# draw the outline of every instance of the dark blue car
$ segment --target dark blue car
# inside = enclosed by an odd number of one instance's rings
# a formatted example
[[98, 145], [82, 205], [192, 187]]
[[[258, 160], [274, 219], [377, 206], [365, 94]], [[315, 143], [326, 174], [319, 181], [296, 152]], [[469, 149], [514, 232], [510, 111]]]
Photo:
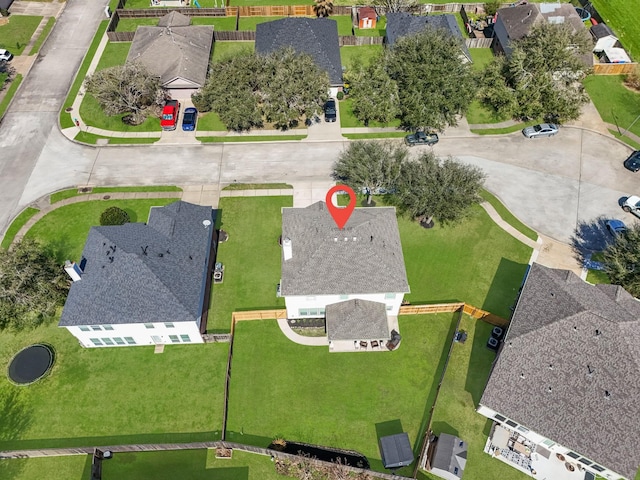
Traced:
[[182, 127], [183, 131], [194, 131], [196, 126], [198, 112], [196, 108], [190, 107], [184, 110], [182, 123]]
[[623, 163], [624, 167], [633, 172], [636, 172], [640, 170], [640, 151], [634, 151]]

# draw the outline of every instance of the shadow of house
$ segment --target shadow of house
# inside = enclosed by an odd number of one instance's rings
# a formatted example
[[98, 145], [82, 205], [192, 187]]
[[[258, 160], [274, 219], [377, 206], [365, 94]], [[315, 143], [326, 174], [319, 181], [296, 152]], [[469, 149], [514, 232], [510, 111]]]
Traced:
[[417, 16], [404, 12], [395, 12], [386, 14], [387, 21], [385, 43], [389, 46], [393, 46], [400, 38], [417, 34], [428, 28], [432, 28], [446, 32], [456, 39], [460, 45], [462, 56], [465, 62], [472, 62], [471, 56], [465, 42], [464, 38], [454, 15], [449, 14], [422, 16]]
[[192, 26], [191, 18], [174, 11], [160, 18], [157, 26], [139, 26], [136, 30], [127, 58], [127, 63], [140, 62], [153, 74], [159, 76], [163, 87], [169, 90], [171, 95], [176, 98], [187, 98], [199, 88], [203, 86], [206, 81], [213, 40], [213, 26]]
[[178, 201], [166, 206], [152, 208], [147, 223], [129, 223], [118, 226], [91, 227], [80, 262], [66, 265], [65, 269], [73, 280], [59, 323], [75, 336], [83, 347], [123, 346], [178, 343], [203, 343], [201, 333], [205, 332], [207, 315], [212, 263], [215, 257], [216, 239], [211, 208]]
[[287, 47], [293, 48], [296, 52], [310, 55], [318, 67], [327, 72], [333, 96], [337, 93], [338, 89], [343, 86], [342, 68], [338, 33], [336, 21], [328, 18], [312, 18], [290, 17], [278, 20], [257, 24], [256, 31], [255, 52], [260, 55], [266, 55]]
[[609, 478], [634, 478], [640, 462], [640, 452], [635, 441], [640, 431], [640, 406], [636, 400], [640, 395], [640, 303], [620, 286], [588, 284], [570, 271], [553, 269], [534, 263], [526, 280], [502, 348], [495, 363], [478, 408], [479, 413], [495, 421], [499, 431], [529, 443], [531, 452], [535, 449], [568, 457], [578, 466], [591, 474]]

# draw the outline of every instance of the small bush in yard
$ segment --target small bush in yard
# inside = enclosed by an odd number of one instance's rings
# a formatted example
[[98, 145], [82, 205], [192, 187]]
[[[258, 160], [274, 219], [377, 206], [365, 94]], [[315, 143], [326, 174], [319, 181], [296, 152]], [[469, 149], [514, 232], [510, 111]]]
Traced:
[[341, 91], [339, 91], [336, 96], [338, 100], [342, 100], [344, 97], [344, 93]]
[[107, 208], [101, 215], [100, 218], [100, 225], [104, 226], [121, 225], [129, 222], [129, 216], [127, 212], [115, 206]]

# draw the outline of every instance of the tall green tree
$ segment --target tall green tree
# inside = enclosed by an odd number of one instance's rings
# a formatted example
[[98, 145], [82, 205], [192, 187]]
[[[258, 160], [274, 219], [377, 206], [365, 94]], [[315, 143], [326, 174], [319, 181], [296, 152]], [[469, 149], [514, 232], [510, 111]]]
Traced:
[[37, 326], [55, 315], [57, 308], [64, 304], [69, 286], [69, 282], [64, 270], [53, 257], [46, 252], [41, 245], [32, 240], [24, 239], [18, 243], [10, 250], [0, 252], [0, 329], [11, 328], [17, 330]]
[[85, 80], [85, 86], [88, 93], [93, 95], [107, 115], [128, 114], [123, 117], [123, 122], [134, 125], [142, 124], [149, 115], [157, 115], [166, 98], [166, 94], [161, 84], [159, 77], [150, 73], [142, 63], [133, 62], [104, 69], [96, 72]]
[[436, 157], [432, 152], [425, 152], [416, 159], [404, 163], [398, 187], [397, 200], [399, 208], [412, 217], [425, 224], [431, 224], [434, 219], [444, 223], [454, 222], [462, 217], [472, 205], [481, 202], [480, 191], [483, 186], [485, 175], [479, 168], [460, 163], [451, 157], [441, 160]]
[[286, 129], [291, 127], [303, 117], [310, 118], [320, 110], [327, 99], [330, 86], [328, 74], [317, 66], [311, 56], [295, 52], [292, 48], [285, 48], [272, 53], [264, 59], [265, 63], [259, 83], [259, 94], [265, 119], [279, 128]]
[[625, 233], [616, 236], [614, 242], [610, 244], [604, 251], [602, 257], [602, 263], [605, 271], [613, 284], [621, 285], [626, 290], [635, 297], [640, 297], [640, 227], [635, 225], [628, 228]]
[[381, 188], [388, 190], [394, 190], [399, 180], [402, 164], [406, 159], [409, 153], [404, 145], [398, 143], [371, 141], [359, 141], [350, 143], [346, 150], [342, 152], [334, 165], [333, 177], [337, 182], [348, 185], [357, 192], [366, 189], [367, 195], [367, 203], [371, 204], [373, 194]]
[[464, 113], [475, 96], [476, 85], [470, 64], [464, 61], [461, 43], [450, 34], [440, 29], [428, 28], [419, 34], [402, 37], [386, 54], [386, 69], [391, 79], [397, 83], [399, 94], [400, 117], [404, 126], [408, 128], [430, 128], [441, 130], [448, 125], [457, 125], [457, 116]]
[[590, 55], [587, 34], [583, 31], [574, 31], [569, 25], [544, 23], [534, 27], [528, 36], [514, 43], [513, 49], [508, 59], [497, 57], [484, 73], [480, 94], [485, 102], [499, 112], [521, 119], [543, 118], [550, 121], [561, 122], [577, 118], [580, 114], [581, 106], [589, 100], [581, 82], [590, 69], [584, 59]]
[[399, 101], [399, 95], [397, 83], [391, 79], [385, 68], [381, 58], [374, 58], [366, 67], [360, 66], [355, 68], [350, 78], [350, 82], [352, 105], [354, 115], [367, 126], [371, 120], [386, 124], [392, 121], [400, 114]]

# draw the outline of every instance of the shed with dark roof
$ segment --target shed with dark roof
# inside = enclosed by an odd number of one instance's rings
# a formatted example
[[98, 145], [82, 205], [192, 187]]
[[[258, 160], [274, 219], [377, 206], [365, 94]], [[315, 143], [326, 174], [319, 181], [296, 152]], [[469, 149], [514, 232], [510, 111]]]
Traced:
[[492, 411], [565, 448], [576, 452], [577, 458], [584, 458], [585, 469], [598, 473], [603, 466], [626, 478], [634, 478], [640, 464], [640, 451], [637, 447], [640, 433], [640, 353], [640, 303], [621, 287], [613, 285], [590, 285], [570, 271], [553, 269], [534, 263], [523, 286], [508, 332], [481, 399], [478, 411], [486, 415]]
[[261, 55], [266, 55], [282, 48], [291, 47], [297, 52], [310, 55], [314, 60], [317, 66], [327, 72], [331, 86], [335, 87], [343, 85], [341, 60], [337, 24], [335, 20], [327, 18], [288, 17], [281, 19], [258, 24], [256, 30], [255, 52]]
[[415, 460], [407, 432], [383, 437], [380, 438], [380, 451], [384, 468], [389, 469], [397, 469], [409, 465]]

